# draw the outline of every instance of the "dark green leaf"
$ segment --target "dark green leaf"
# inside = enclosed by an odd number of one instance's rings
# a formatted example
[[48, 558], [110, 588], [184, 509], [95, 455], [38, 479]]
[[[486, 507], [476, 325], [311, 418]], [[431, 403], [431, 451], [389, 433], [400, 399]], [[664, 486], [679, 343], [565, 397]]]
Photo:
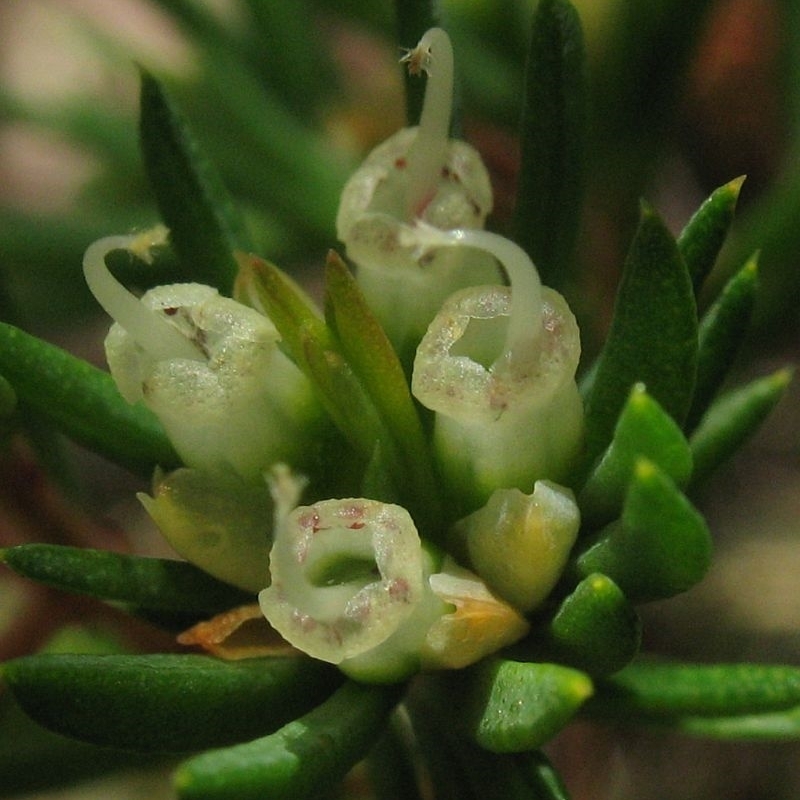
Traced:
[[252, 595], [236, 589], [213, 578], [187, 562], [129, 555], [89, 549], [37, 543], [21, 545], [0, 550], [0, 561], [19, 574], [54, 588], [89, 595], [149, 612], [168, 612], [193, 622], [255, 600]]
[[[341, 90], [337, 83], [337, 73], [331, 61], [328, 39], [323, 26], [309, 23], [317, 12], [316, 3], [305, 0], [289, 2], [264, 2], [260, 0], [246, 0], [245, 5], [253, 24], [247, 28], [250, 60], [254, 68], [298, 118], [314, 119], [321, 106], [327, 111], [333, 94]], [[265, 46], [280, 41], [282, 46]]]
[[632, 480], [625, 501], [621, 519], [606, 527], [589, 547], [576, 559], [579, 574], [586, 576], [598, 572], [608, 575], [633, 603], [670, 597], [688, 589], [701, 579], [709, 567], [711, 555], [711, 538], [704, 519], [669, 478], [650, 461], [641, 458], [635, 466]]
[[521, 125], [521, 163], [513, 237], [528, 253], [536, 265], [546, 286], [562, 287], [577, 237], [584, 177], [585, 82], [583, 39], [579, 17], [568, 0], [542, 0], [536, 7], [532, 24], [530, 48], [528, 52], [524, 107]]
[[315, 796], [321, 788], [334, 786], [356, 762], [365, 756], [385, 724], [387, 716], [399, 698], [402, 687], [377, 687], [346, 682], [326, 702], [267, 737], [226, 749], [208, 752], [185, 762], [176, 773], [175, 783], [181, 799], [215, 800], [298, 800]]
[[800, 669], [795, 667], [753, 664], [729, 664], [699, 665], [646, 662], [632, 664], [616, 675], [598, 684], [596, 694], [589, 706], [590, 710], [615, 716], [666, 719], [688, 716], [701, 717], [728, 717], [758, 714], [795, 709], [800, 703]]
[[371, 750], [366, 761], [366, 767], [374, 800], [423, 800], [417, 783], [414, 760], [417, 754], [416, 747], [414, 753], [410, 753], [406, 720], [396, 714], [389, 722]]
[[700, 716], [684, 716], [670, 721], [670, 725], [685, 733], [710, 738], [740, 741], [775, 741], [796, 740], [800, 738], [800, 704], [788, 710], [755, 714], [747, 714], [732, 716], [706, 717]]
[[101, 748], [59, 736], [34, 723], [13, 700], [9, 692], [4, 692], [0, 700], [0, 797], [16, 798], [48, 789], [63, 789], [65, 785], [73, 785], [83, 780], [124, 768], [147, 767], [156, 759], [152, 756]]
[[523, 662], [500, 659], [489, 659], [449, 677], [452, 705], [468, 735], [480, 746], [495, 753], [511, 753], [536, 749], [558, 732], [592, 693], [592, 681], [585, 673], [559, 664]]
[[782, 369], [772, 374], [753, 381], [745, 386], [731, 391], [718, 399], [706, 413], [690, 440], [694, 462], [694, 468], [691, 486], [695, 490], [751, 436], [784, 394], [792, 378], [792, 370]]
[[197, 281], [215, 286], [224, 294], [230, 296], [237, 269], [234, 250], [250, 248], [243, 225], [219, 177], [200, 152], [187, 127], [161, 86], [150, 74], [142, 71], [140, 135], [145, 165], [163, 220], [170, 230], [171, 242], [181, 260]]
[[514, 757], [518, 767], [526, 777], [531, 793], [526, 800], [569, 800], [568, 792], [559, 775], [544, 753], [537, 751], [523, 754]]
[[22, 707], [35, 721], [61, 734], [97, 744], [141, 751], [189, 751], [237, 742], [273, 731], [324, 698], [341, 678], [329, 665], [302, 657], [264, 658], [227, 662], [199, 655], [102, 656], [50, 654], [19, 658], [3, 664], [2, 676]]
[[17, 406], [17, 397], [13, 387], [6, 378], [0, 375], [0, 431], [4, 427], [8, 418], [12, 416]]
[[179, 460], [155, 416], [141, 404], [130, 405], [120, 395], [110, 375], [60, 349], [5, 323], [0, 323], [0, 372], [11, 384], [20, 399], [31, 407], [44, 419], [81, 444], [136, 472], [149, 477], [155, 465], [176, 466]]
[[737, 202], [744, 179], [743, 176], [733, 180], [714, 191], [693, 216], [678, 237], [678, 246], [689, 271], [695, 291], [699, 290], [705, 279], [712, 270], [733, 221]]
[[585, 578], [563, 601], [550, 621], [540, 629], [534, 629], [530, 637], [513, 652], [523, 652], [526, 660], [549, 661], [570, 665], [593, 675], [606, 675], [617, 671], [629, 663], [638, 651], [641, 638], [641, 623], [635, 610], [617, 585], [607, 576], [597, 573]]
[[697, 355], [697, 311], [691, 280], [673, 237], [653, 210], [643, 205], [638, 229], [628, 254], [616, 300], [612, 325], [586, 399], [587, 441], [587, 460], [592, 462], [610, 442], [618, 416], [634, 383], [643, 382], [648, 392], [678, 424], [682, 424], [690, 407], [695, 379]]
[[727, 375], [746, 333], [755, 303], [758, 286], [757, 256], [753, 256], [744, 266], [726, 285], [719, 297], [703, 316], [700, 322], [697, 377], [692, 405], [686, 421], [686, 430], [692, 430], [700, 420]]
[[692, 457], [688, 442], [675, 422], [647, 392], [644, 384], [635, 384], [617, 422], [613, 440], [590, 474], [578, 497], [583, 525], [591, 527], [608, 522], [619, 514], [637, 460], [641, 457], [649, 459], [680, 486], [687, 484], [692, 468]]

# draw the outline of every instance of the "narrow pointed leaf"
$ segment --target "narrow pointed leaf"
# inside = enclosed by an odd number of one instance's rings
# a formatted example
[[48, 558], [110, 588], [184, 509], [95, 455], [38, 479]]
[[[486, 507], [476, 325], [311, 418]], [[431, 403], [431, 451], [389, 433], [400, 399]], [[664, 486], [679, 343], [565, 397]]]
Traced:
[[0, 561], [19, 574], [43, 584], [66, 591], [84, 594], [150, 612], [166, 612], [198, 620], [253, 601], [253, 595], [216, 580], [187, 562], [122, 554], [84, 548], [35, 543], [21, 545], [0, 550]]
[[634, 603], [670, 597], [688, 589], [704, 576], [710, 564], [711, 542], [709, 531], [701, 514], [693, 507], [671, 479], [649, 461], [641, 458], [637, 463], [624, 505], [621, 519], [606, 527], [592, 544], [576, 559], [579, 574], [586, 576], [598, 572], [608, 575]]
[[592, 681], [584, 672], [557, 664], [522, 662], [500, 659], [490, 659], [452, 676], [452, 693], [453, 707], [468, 735], [480, 746], [495, 753], [521, 752], [536, 749], [547, 741], [560, 730], [592, 693]]
[[697, 377], [692, 405], [686, 421], [687, 430], [692, 430], [700, 420], [727, 375], [747, 331], [754, 307], [758, 285], [757, 256], [753, 256], [727, 284], [716, 301], [703, 316], [700, 322]]
[[[393, 352], [342, 262], [331, 261], [328, 272], [332, 285], [328, 298], [329, 314], [333, 327], [320, 317], [302, 291], [276, 267], [254, 256], [242, 257], [243, 270], [238, 287], [245, 294], [253, 294], [280, 332], [287, 352], [311, 381], [320, 400], [333, 422], [366, 463], [371, 462], [376, 480], [381, 469], [387, 470], [390, 483], [403, 490], [404, 501], [411, 507], [424, 509], [423, 516], [431, 517], [435, 501], [431, 488], [429, 460], [410, 398], [402, 398], [408, 391]], [[421, 475], [411, 476], [412, 469], [418, 469]]]
[[313, 383], [324, 406], [338, 428], [365, 460], [374, 456], [376, 444], [381, 443], [381, 460], [386, 459], [387, 464], [391, 462], [395, 455], [392, 441], [373, 404], [350, 366], [337, 347], [329, 348], [317, 337], [309, 335], [303, 343], [303, 360], [306, 366], [306, 373]]
[[357, 761], [364, 757], [378, 736], [392, 708], [399, 698], [402, 687], [375, 687], [346, 682], [326, 702], [267, 737], [230, 748], [204, 753], [184, 763], [175, 775], [175, 784], [181, 800], [292, 800], [313, 797], [324, 787], [333, 787]]
[[800, 739], [800, 704], [788, 710], [762, 713], [712, 717], [695, 716], [687, 715], [670, 721], [670, 725], [685, 733], [698, 736], [723, 740], [744, 741], [787, 741]]
[[544, 283], [555, 288], [562, 287], [577, 236], [583, 187], [585, 107], [584, 45], [579, 16], [568, 0], [542, 0], [536, 7], [532, 22], [531, 39], [526, 68], [526, 81], [521, 131], [522, 152], [517, 204], [514, 222], [514, 237], [536, 264]]
[[176, 466], [179, 460], [156, 417], [141, 404], [130, 405], [120, 395], [110, 375], [58, 348], [5, 323], [0, 323], [0, 372], [13, 387], [19, 399], [31, 407], [45, 420], [77, 442], [142, 475], [149, 477], [155, 465]]
[[217, 287], [223, 294], [230, 295], [237, 270], [234, 249], [249, 249], [244, 225], [219, 177], [200, 151], [187, 126], [157, 80], [143, 70], [141, 78], [140, 125], [141, 144], [145, 165], [163, 221], [170, 230], [171, 241], [181, 261], [190, 269], [195, 280]]
[[673, 237], [653, 210], [643, 204], [639, 226], [628, 254], [616, 300], [611, 328], [586, 399], [587, 439], [587, 458], [589, 462], [598, 456], [611, 440], [618, 416], [633, 385], [638, 382], [644, 383], [649, 393], [678, 424], [682, 424], [689, 409], [694, 386], [697, 356], [697, 310], [690, 278]]
[[780, 665], [742, 664], [699, 665], [650, 662], [640, 662], [631, 665], [616, 675], [598, 684], [598, 690], [590, 705], [591, 712], [601, 710], [605, 714], [667, 719], [685, 716], [726, 718], [738, 715], [750, 715], [795, 709], [800, 703], [800, 668]]
[[326, 298], [329, 323], [337, 336], [344, 354], [392, 437], [392, 444], [397, 452], [401, 474], [393, 477], [402, 479], [401, 487], [404, 503], [419, 521], [434, 522], [439, 516], [433, 462], [402, 366], [384, 331], [368, 306], [355, 280], [345, 264], [335, 253], [330, 252], [326, 272]]
[[281, 346], [302, 370], [308, 367], [304, 360], [304, 341], [309, 338], [317, 339], [323, 348], [333, 349], [333, 340], [330, 331], [309, 297], [290, 277], [274, 265], [256, 256], [236, 253], [240, 271], [236, 287], [236, 298], [241, 302], [256, 301], [256, 307], [260, 306], [279, 331], [282, 339]]
[[559, 774], [543, 752], [538, 751], [515, 756], [515, 760], [525, 776], [530, 787], [530, 794], [527, 800], [569, 800], [569, 794]]
[[691, 488], [696, 489], [751, 436], [783, 396], [792, 378], [792, 370], [782, 369], [772, 374], [755, 380], [722, 396], [711, 406], [690, 439], [694, 463]]
[[740, 191], [745, 178], [741, 176], [715, 190], [692, 217], [678, 237], [678, 246], [686, 264], [694, 287], [697, 292], [713, 267], [732, 224]]
[[41, 725], [64, 735], [101, 745], [143, 751], [189, 751], [228, 744], [269, 733], [310, 708], [331, 692], [341, 678], [331, 666], [299, 656], [226, 662], [200, 655], [99, 656], [51, 654], [23, 657], [3, 664], [2, 677], [25, 712]]
[[680, 486], [687, 484], [692, 468], [692, 456], [688, 442], [675, 422], [647, 392], [644, 384], [636, 384], [632, 390], [618, 420], [611, 443], [589, 476], [578, 497], [583, 524], [590, 527], [609, 522], [620, 512], [636, 461], [641, 457], [649, 459]]
[[353, 371], [341, 352], [336, 337], [302, 290], [291, 279], [275, 266], [255, 256], [240, 256], [242, 271], [239, 287], [244, 294], [253, 294], [277, 328], [282, 338], [282, 345], [290, 356], [311, 381], [323, 406], [341, 432], [366, 460], [372, 458], [377, 441], [388, 436], [382, 429], [377, 412]]
[[638, 652], [641, 640], [641, 623], [636, 611], [617, 585], [607, 576], [597, 573], [586, 577], [563, 601], [549, 622], [530, 636], [519, 648], [524, 652], [526, 660], [549, 661], [565, 664], [582, 670], [594, 676], [614, 673], [629, 663]]

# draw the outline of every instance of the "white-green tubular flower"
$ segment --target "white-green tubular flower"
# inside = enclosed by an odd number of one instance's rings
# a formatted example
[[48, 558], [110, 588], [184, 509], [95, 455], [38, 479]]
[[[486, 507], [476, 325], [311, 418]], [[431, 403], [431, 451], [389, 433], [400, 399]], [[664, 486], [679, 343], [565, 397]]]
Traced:
[[113, 250], [128, 249], [146, 258], [150, 248], [165, 241], [166, 229], [159, 228], [142, 235], [108, 237], [89, 246], [84, 258], [84, 273], [91, 292], [115, 322], [104, 343], [110, 371], [122, 395], [131, 403], [141, 400], [157, 414], [172, 443], [186, 465], [206, 470], [232, 469], [244, 478], [255, 479], [276, 460], [292, 460], [303, 450], [318, 412], [307, 381], [297, 367], [278, 349], [279, 334], [270, 320], [256, 311], [220, 295], [213, 287], [192, 283], [158, 286], [137, 299], [110, 274], [104, 257]]
[[440, 229], [482, 228], [493, 203], [489, 176], [476, 150], [464, 142], [448, 139], [453, 87], [453, 57], [449, 37], [442, 29], [429, 29], [417, 46], [404, 57], [412, 74], [427, 73], [428, 82], [419, 126], [402, 129], [373, 150], [343, 189], [337, 219], [337, 236], [346, 246], [347, 254], [358, 267], [357, 277], [370, 305], [401, 355], [414, 348], [444, 299], [458, 287], [497, 281], [496, 264], [482, 252], [444, 250], [421, 257], [414, 241], [414, 221], [420, 219]]
[[423, 668], [462, 667], [522, 637], [529, 629], [524, 619], [506, 604], [494, 598], [481, 581], [470, 573], [436, 572], [440, 558], [423, 544], [409, 513], [400, 506], [359, 498], [329, 500], [288, 510], [292, 492], [282, 492], [280, 477], [272, 483], [277, 508], [273, 547], [270, 556], [271, 585], [258, 595], [265, 618], [289, 643], [315, 658], [337, 664], [343, 672], [362, 681], [382, 683], [400, 680]]
[[580, 449], [583, 433], [583, 410], [575, 379], [580, 352], [579, 331], [574, 317], [560, 293], [541, 286], [537, 271], [525, 252], [511, 241], [490, 232], [465, 230], [443, 231], [419, 224], [416, 239], [423, 252], [444, 247], [478, 249], [495, 256], [506, 272], [511, 286], [481, 286], [460, 290], [449, 297], [429, 327], [418, 348], [413, 369], [412, 392], [423, 405], [436, 412], [434, 442], [443, 475], [458, 509], [464, 514], [483, 505], [495, 489], [513, 487], [529, 493], [538, 478], [563, 479]]
[[537, 481], [532, 494], [525, 494], [517, 489], [498, 489], [491, 496], [487, 504], [455, 524], [451, 532], [450, 541], [455, 552], [486, 581], [487, 585], [501, 597], [525, 613], [532, 611], [547, 597], [561, 576], [580, 526], [580, 515], [573, 493], [568, 489], [548, 481]]

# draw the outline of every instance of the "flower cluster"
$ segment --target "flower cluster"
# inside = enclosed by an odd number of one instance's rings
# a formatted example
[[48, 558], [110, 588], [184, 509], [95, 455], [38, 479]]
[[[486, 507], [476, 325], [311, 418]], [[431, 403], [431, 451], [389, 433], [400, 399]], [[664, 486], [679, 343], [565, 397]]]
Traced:
[[[338, 462], [323, 451], [333, 440], [348, 460], [347, 443], [329, 435], [334, 427], [313, 377], [292, 359], [273, 320], [258, 305], [220, 296], [216, 290], [196, 283], [159, 286], [137, 299], [112, 276], [104, 257], [122, 248], [145, 258], [168, 233], [160, 228], [141, 236], [105, 238], [88, 249], [83, 266], [90, 289], [115, 322], [106, 340], [107, 360], [120, 391], [129, 402], [142, 401], [157, 415], [185, 466], [157, 477], [153, 495], [141, 499], [165, 535], [182, 555], [217, 577], [256, 593], [267, 622], [291, 645], [364, 681], [394, 682], [420, 669], [461, 668], [523, 637], [530, 627], [525, 616], [543, 602], [558, 581], [579, 529], [578, 508], [570, 490], [553, 482], [566, 479], [582, 445], [583, 410], [575, 379], [580, 349], [578, 326], [563, 297], [542, 285], [527, 254], [511, 241], [482, 229], [492, 204], [490, 181], [478, 154], [467, 144], [449, 139], [454, 57], [445, 31], [432, 28], [404, 58], [412, 73], [425, 73], [428, 83], [420, 125], [400, 131], [374, 150], [344, 188], [336, 225], [366, 302], [397, 353], [431, 442], [436, 490], [447, 510], [442, 516], [444, 532], [424, 530], [396, 500], [398, 475], [382, 476], [379, 456], [355, 469], [340, 469], [351, 496], [324, 498], [314, 482], [321, 462], [330, 471]], [[374, 441], [376, 455], [390, 445]]]

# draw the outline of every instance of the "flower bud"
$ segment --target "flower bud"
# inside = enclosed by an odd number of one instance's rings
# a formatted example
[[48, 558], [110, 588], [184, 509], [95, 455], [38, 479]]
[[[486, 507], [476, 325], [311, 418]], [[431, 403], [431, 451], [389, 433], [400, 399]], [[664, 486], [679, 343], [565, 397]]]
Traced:
[[214, 577], [254, 593], [260, 590], [269, 581], [269, 553], [272, 541], [273, 502], [266, 484], [249, 482], [230, 472], [204, 472], [196, 469], [180, 468], [166, 475], [156, 474], [152, 497], [140, 492], [138, 498], [165, 538], [178, 554]]
[[454, 552], [483, 578], [491, 589], [515, 607], [526, 613], [534, 609], [546, 598], [561, 576], [580, 526], [580, 515], [572, 491], [548, 481], [537, 481], [532, 494], [528, 495], [516, 489], [499, 489], [494, 492], [486, 505], [455, 524], [451, 532], [450, 539]]

